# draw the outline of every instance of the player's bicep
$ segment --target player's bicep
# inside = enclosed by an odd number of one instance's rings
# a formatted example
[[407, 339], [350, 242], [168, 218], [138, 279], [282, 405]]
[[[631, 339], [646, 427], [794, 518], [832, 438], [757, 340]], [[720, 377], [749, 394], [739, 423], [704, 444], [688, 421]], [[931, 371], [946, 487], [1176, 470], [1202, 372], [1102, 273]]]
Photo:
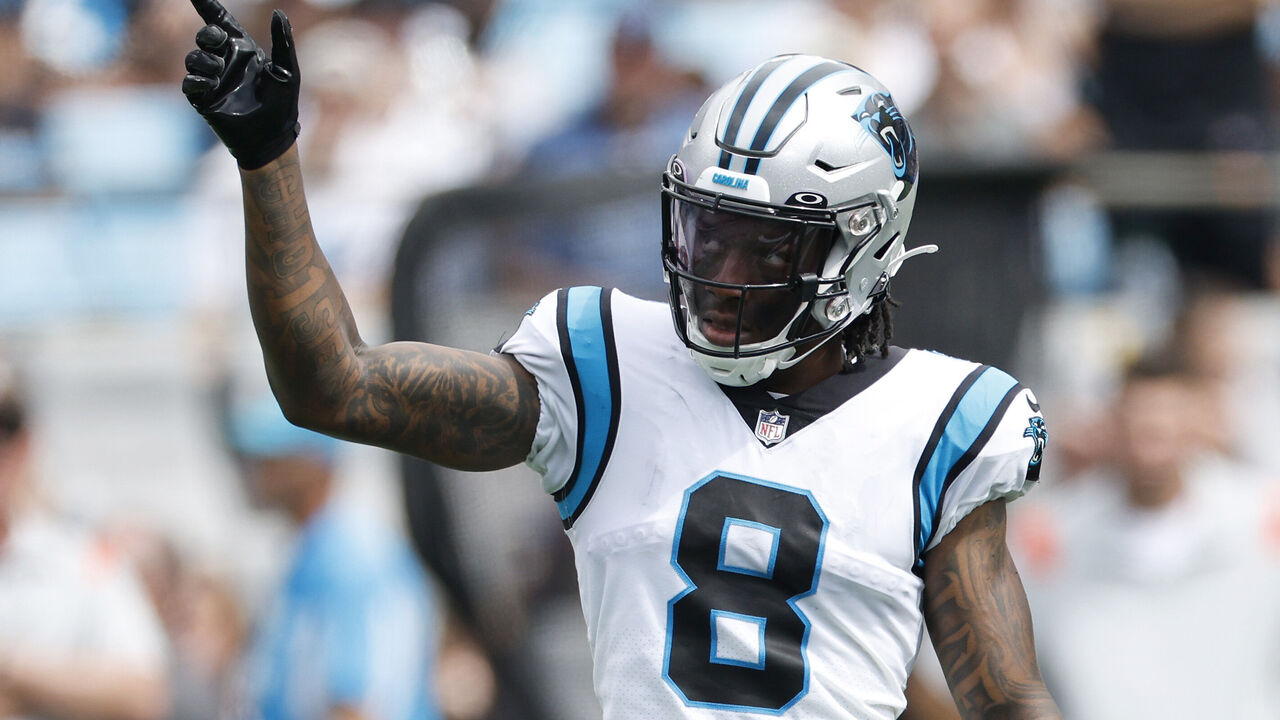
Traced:
[[964, 718], [982, 718], [995, 716], [1053, 718], [1060, 717], [1042, 681], [1035, 655], [1030, 613], [1021, 581], [1005, 544], [1006, 513], [1004, 500], [995, 500], [975, 508], [924, 557], [925, 617], [940, 661], [955, 700]]
[[422, 343], [398, 342], [359, 350], [358, 368], [332, 418], [332, 433], [351, 439], [418, 456], [440, 464], [464, 470], [489, 470], [512, 466], [524, 460], [533, 442], [539, 415], [537, 384], [531, 374], [509, 356], [486, 354]]

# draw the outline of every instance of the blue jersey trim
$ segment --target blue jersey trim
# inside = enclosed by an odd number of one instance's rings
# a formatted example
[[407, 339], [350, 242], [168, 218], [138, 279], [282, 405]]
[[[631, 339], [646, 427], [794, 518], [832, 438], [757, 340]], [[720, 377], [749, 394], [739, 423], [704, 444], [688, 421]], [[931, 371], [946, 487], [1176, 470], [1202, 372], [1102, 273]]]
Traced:
[[[715, 664], [738, 666], [759, 670], [763, 670], [766, 666], [767, 654], [765, 635], [767, 624], [766, 618], [727, 611], [711, 609], [710, 613], [711, 631], [710, 655], [709, 662]], [[748, 661], [723, 657], [719, 650], [719, 625], [718, 621], [722, 618], [747, 623], [755, 626], [757, 633], [757, 655], [754, 660]]]
[[607, 465], [616, 436], [620, 409], [620, 383], [610, 304], [611, 292], [598, 287], [573, 287], [558, 293], [557, 321], [562, 353], [574, 392], [578, 424], [574, 467], [567, 482], [554, 496], [564, 527], [570, 528], [585, 508]]
[[990, 437], [1012, 398], [1021, 387], [1014, 378], [996, 368], [981, 366], [964, 379], [940, 416], [916, 470], [916, 532], [915, 545], [918, 568], [922, 563], [921, 556], [931, 540], [938, 524], [945, 491], [955, 479], [972, 461]]
[[[781, 535], [781, 529], [761, 523], [727, 516], [722, 530], [717, 569], [721, 571], [733, 572], [765, 579], [772, 579], [774, 573]], [[771, 538], [771, 546], [769, 556], [765, 562], [765, 568], [753, 568], [729, 564], [726, 559], [729, 543], [729, 533], [732, 526], [738, 526], [753, 529], [768, 534]]]

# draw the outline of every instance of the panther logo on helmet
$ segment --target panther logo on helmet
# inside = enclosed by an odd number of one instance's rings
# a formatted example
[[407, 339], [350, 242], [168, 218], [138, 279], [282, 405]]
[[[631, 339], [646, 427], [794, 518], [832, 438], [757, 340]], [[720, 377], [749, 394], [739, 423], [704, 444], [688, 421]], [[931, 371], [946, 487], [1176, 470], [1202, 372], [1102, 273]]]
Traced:
[[914, 136], [902, 114], [890, 96], [885, 93], [873, 93], [867, 97], [858, 113], [854, 116], [869, 133], [873, 135], [893, 160], [895, 176], [904, 184], [895, 199], [904, 199], [918, 180], [918, 165]]

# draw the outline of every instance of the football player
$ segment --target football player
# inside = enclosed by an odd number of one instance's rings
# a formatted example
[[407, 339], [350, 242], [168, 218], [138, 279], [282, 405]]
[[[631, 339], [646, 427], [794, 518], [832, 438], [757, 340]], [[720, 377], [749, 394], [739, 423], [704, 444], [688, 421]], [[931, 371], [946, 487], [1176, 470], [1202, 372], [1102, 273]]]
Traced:
[[310, 225], [296, 148], [299, 74], [289, 22], [279, 10], [272, 17], [270, 52], [261, 49], [215, 0], [191, 0], [207, 25], [197, 33], [182, 89], [240, 164], [244, 195], [248, 281], [252, 312], [275, 395], [292, 422], [342, 438], [386, 447], [458, 469], [497, 469], [525, 461], [541, 473], [574, 547], [599, 696], [608, 720], [777, 716], [794, 719], [897, 718], [926, 621], [963, 717], [1057, 718], [1058, 712], [1039, 676], [1025, 594], [1005, 546], [1005, 503], [1035, 483], [1046, 433], [1031, 392], [999, 369], [889, 344], [888, 282], [907, 258], [935, 247], [905, 249], [918, 179], [914, 137], [887, 90], [869, 74], [845, 63], [801, 55], [775, 57], [729, 82], [706, 101], [661, 179], [665, 222], [660, 257], [670, 284], [669, 303], [646, 302], [600, 287], [571, 287], [550, 293], [527, 313], [514, 335], [490, 355], [413, 342], [366, 346]]

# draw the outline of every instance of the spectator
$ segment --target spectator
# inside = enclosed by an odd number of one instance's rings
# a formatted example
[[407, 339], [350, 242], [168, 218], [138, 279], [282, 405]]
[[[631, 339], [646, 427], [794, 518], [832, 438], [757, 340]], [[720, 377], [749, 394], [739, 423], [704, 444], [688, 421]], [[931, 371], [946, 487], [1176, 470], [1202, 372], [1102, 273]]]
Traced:
[[264, 395], [251, 402], [232, 405], [229, 438], [241, 461], [255, 503], [283, 515], [297, 530], [296, 545], [278, 590], [254, 634], [246, 671], [252, 697], [262, 720], [333, 718], [376, 720], [433, 720], [439, 716], [431, 687], [436, 639], [432, 602], [425, 577], [406, 542], [354, 508], [336, 492], [333, 468], [337, 442], [287, 423], [272, 397]]
[[1275, 433], [1254, 431], [1259, 428], [1275, 428], [1280, 421], [1280, 335], [1274, 331], [1280, 326], [1280, 297], [1273, 294], [1243, 292], [1238, 288], [1201, 281], [1189, 284], [1186, 308], [1175, 327], [1175, 338], [1185, 350], [1189, 362], [1204, 383], [1206, 406], [1200, 414], [1208, 420], [1199, 425], [1207, 441], [1223, 453], [1280, 477], [1280, 459], [1275, 451]]
[[0, 153], [6, 160], [0, 164], [0, 194], [36, 191], [41, 189], [45, 180], [43, 162], [37, 138], [39, 119], [39, 108], [47, 91], [48, 80], [47, 71], [28, 54], [22, 42], [19, 18], [20, 4], [8, 0], [0, 3], [0, 65], [6, 69], [0, 76]]
[[672, 143], [677, 142], [688, 129], [689, 117], [697, 110], [708, 90], [700, 75], [674, 66], [655, 45], [649, 17], [636, 10], [621, 16], [614, 31], [609, 53], [610, 81], [603, 97], [584, 113], [550, 136], [535, 144], [525, 160], [526, 172], [555, 177], [626, 170], [648, 172], [659, 171], [669, 156]]
[[[675, 66], [654, 43], [652, 19], [640, 10], [623, 13], [613, 33], [609, 55], [609, 84], [600, 100], [556, 132], [535, 143], [526, 156], [516, 182], [521, 185], [529, 178], [610, 185], [618, 177], [650, 176], [661, 170], [673, 147], [688, 130], [690, 119], [709, 90], [700, 75]], [[506, 274], [514, 287], [531, 288], [586, 279], [649, 297], [660, 297], [665, 291], [657, 274], [652, 271], [649, 239], [660, 231], [661, 214], [648, 196], [615, 198], [573, 216], [558, 214], [537, 219], [527, 230], [534, 238], [513, 243], [516, 251], [508, 257]]]
[[243, 651], [244, 633], [242, 608], [232, 590], [219, 575], [193, 567], [170, 538], [143, 523], [122, 521], [108, 530], [112, 546], [129, 559], [137, 570], [151, 602], [163, 624], [169, 645], [170, 664], [169, 669], [170, 703], [167, 720], [242, 720], [244, 700], [237, 662]]
[[101, 537], [58, 516], [41, 501], [32, 463], [32, 433], [15, 373], [0, 364], [0, 717], [159, 720], [166, 707], [165, 646], [160, 624], [132, 568]]
[[240, 602], [222, 577], [210, 573], [190, 572], [183, 579], [181, 604], [182, 612], [177, 625], [171, 631], [174, 648], [172, 720], [238, 720], [244, 716], [245, 699], [242, 679], [237, 672], [239, 656], [242, 652], [245, 633]]
[[1206, 269], [1230, 275], [1250, 287], [1264, 287], [1269, 281], [1266, 271], [1272, 238], [1274, 190], [1263, 154], [1274, 148], [1269, 91], [1269, 73], [1259, 40], [1258, 15], [1262, 0], [1106, 0], [1107, 19], [1098, 42], [1098, 56], [1091, 84], [1093, 99], [1116, 151], [1214, 153], [1211, 164], [1199, 173], [1207, 187], [1198, 193], [1209, 206], [1126, 210], [1113, 213], [1114, 232], [1119, 242], [1152, 236], [1168, 244], [1185, 267]]
[[[933, 90], [918, 118], [921, 138], [950, 155], [976, 159], [979, 163], [1070, 159], [1098, 144], [1098, 122], [1084, 105], [1078, 89], [1082, 60], [1090, 45], [1093, 29], [1092, 4], [1057, 0], [929, 0], [917, 9], [934, 45], [938, 65], [933, 71]], [[902, 4], [885, 3], [900, 14]], [[884, 18], [875, 18], [884, 27]]]
[[1196, 433], [1199, 384], [1176, 360], [1142, 359], [1126, 372], [1115, 406], [1109, 466], [1052, 488], [1014, 513], [1010, 537], [1035, 611], [1039, 657], [1044, 676], [1067, 716], [1094, 720], [1162, 718], [1274, 718], [1280, 716], [1277, 655], [1280, 633], [1280, 485], [1252, 480], [1249, 470], [1205, 453]]

